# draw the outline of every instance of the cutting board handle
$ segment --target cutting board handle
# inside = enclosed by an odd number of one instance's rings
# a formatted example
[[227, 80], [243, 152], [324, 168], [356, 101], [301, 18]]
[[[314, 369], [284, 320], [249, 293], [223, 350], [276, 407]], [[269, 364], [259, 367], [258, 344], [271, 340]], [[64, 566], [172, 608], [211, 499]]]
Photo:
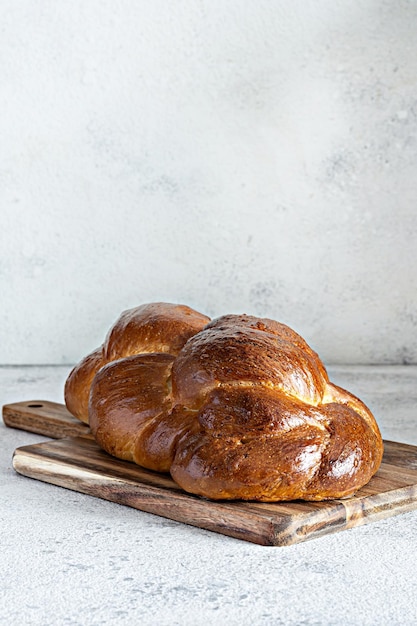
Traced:
[[39, 434], [52, 438], [57, 439], [70, 436], [89, 435], [90, 431], [89, 427], [74, 417], [67, 409], [64, 405], [50, 401], [40, 400], [28, 400], [4, 405], [2, 409], [3, 420], [6, 426]]

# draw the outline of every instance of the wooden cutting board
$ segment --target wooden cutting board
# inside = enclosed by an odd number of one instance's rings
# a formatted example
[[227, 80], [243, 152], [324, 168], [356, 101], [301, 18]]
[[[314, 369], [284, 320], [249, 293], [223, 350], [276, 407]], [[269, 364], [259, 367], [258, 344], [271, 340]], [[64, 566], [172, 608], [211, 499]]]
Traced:
[[364, 488], [348, 499], [315, 503], [298, 501], [283, 503], [215, 502], [185, 493], [167, 475], [145, 470], [131, 463], [115, 459], [101, 450], [90, 435], [88, 427], [74, 418], [63, 405], [45, 401], [30, 401], [4, 405], [3, 420], [7, 426], [47, 435], [58, 440], [16, 448], [13, 459], [14, 470], [23, 475], [199, 527], [262, 545], [281, 546], [292, 544], [385, 518], [417, 508], [417, 447], [385, 440], [384, 460], [379, 471]]

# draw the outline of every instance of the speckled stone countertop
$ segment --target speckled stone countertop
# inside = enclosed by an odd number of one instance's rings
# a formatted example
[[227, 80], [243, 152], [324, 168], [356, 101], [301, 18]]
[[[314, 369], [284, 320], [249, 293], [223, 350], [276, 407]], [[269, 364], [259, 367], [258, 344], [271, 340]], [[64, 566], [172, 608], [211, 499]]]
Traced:
[[[7, 428], [2, 423], [0, 443], [1, 509], [1, 566], [0, 623], [10, 625], [50, 625], [83, 626], [124, 624], [159, 625], [286, 625], [415, 625], [417, 621], [417, 511], [285, 548], [266, 548], [199, 529], [17, 475], [12, 468], [12, 455], [16, 447], [45, 440], [45, 437]], [[417, 366], [334, 366], [328, 368], [331, 378], [363, 399], [373, 410], [385, 438], [417, 445]], [[69, 367], [0, 367], [0, 404], [31, 399], [47, 399], [62, 402], [64, 381]]]

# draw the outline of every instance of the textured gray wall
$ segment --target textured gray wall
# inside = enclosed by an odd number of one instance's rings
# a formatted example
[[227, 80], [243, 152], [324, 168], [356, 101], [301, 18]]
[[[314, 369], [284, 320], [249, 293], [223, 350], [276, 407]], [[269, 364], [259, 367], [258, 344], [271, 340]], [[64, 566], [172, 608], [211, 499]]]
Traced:
[[302, 0], [174, 0], [122, 1], [2, 0], [0, 7], [0, 211], [0, 363], [71, 363], [96, 346], [121, 310], [151, 300], [185, 302], [210, 315], [239, 311], [273, 317], [296, 328], [328, 362], [362, 363], [417, 362], [417, 2], [400, 0]]

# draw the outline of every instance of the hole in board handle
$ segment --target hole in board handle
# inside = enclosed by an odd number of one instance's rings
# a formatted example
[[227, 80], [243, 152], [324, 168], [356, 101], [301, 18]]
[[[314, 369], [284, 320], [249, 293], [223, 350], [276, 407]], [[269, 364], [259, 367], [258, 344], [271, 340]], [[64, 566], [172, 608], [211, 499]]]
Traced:
[[30, 408], [39, 408], [43, 407], [43, 404], [37, 404], [33, 403], [35, 404], [28, 404], [27, 406]]

